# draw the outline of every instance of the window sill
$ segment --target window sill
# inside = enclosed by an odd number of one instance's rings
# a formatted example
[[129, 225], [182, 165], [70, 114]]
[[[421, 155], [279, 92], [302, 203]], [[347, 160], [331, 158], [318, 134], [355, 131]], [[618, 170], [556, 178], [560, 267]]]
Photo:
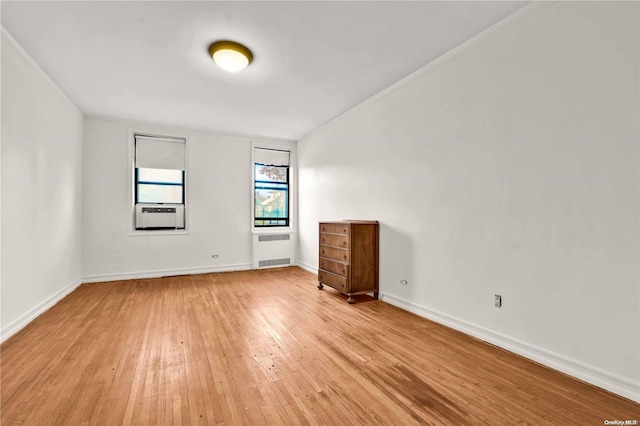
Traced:
[[184, 229], [178, 230], [133, 230], [129, 231], [129, 236], [156, 236], [165, 235], [163, 236], [170, 235], [189, 235], [190, 233], [188, 230]]
[[271, 228], [252, 228], [252, 231], [251, 231], [253, 235], [276, 234], [292, 234], [296, 232], [294, 228], [290, 227], [275, 227]]

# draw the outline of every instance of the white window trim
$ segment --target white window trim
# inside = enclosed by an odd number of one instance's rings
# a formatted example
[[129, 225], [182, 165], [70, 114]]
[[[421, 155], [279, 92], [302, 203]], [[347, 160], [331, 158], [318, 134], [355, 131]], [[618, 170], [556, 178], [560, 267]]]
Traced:
[[[250, 170], [251, 175], [250, 184], [250, 202], [251, 210], [250, 225], [251, 233], [255, 235], [272, 234], [292, 234], [296, 232], [297, 226], [297, 147], [295, 142], [257, 141], [252, 141], [251, 146], [251, 159]], [[281, 150], [288, 150], [290, 153], [289, 178], [289, 226], [273, 227], [255, 227], [254, 191], [255, 175], [255, 148]]]
[[[129, 141], [128, 145], [129, 153], [129, 180], [128, 189], [129, 211], [129, 236], [143, 236], [190, 235], [190, 221], [189, 194], [190, 190], [189, 179], [189, 143], [187, 135], [171, 135], [157, 134], [135, 129], [129, 129], [128, 133]], [[185, 228], [172, 230], [139, 230], [135, 228], [135, 193], [134, 189], [135, 181], [135, 134], [168, 139], [185, 139], [185, 171], [184, 184]]]

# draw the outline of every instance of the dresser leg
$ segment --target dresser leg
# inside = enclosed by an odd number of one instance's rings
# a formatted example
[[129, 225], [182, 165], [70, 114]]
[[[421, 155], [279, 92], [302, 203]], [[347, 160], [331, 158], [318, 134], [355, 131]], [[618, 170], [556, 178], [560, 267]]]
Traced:
[[323, 289], [323, 285], [320, 281], [317, 286], [318, 289], [321, 290]]
[[353, 304], [357, 301], [350, 295], [348, 295], [347, 303], [348, 302], [349, 304]]

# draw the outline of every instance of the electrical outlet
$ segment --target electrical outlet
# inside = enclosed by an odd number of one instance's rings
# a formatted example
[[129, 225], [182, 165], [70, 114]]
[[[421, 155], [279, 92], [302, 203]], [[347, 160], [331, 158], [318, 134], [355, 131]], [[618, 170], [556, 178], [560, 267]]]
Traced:
[[496, 293], [495, 298], [495, 303], [494, 301], [495, 307], [501, 307], [502, 305], [502, 299], [501, 295], [497, 295]]
[[212, 258], [219, 258], [219, 255], [218, 254], [214, 254], [213, 253]]
[[408, 285], [408, 281], [406, 280], [400, 280], [400, 284], [403, 285]]

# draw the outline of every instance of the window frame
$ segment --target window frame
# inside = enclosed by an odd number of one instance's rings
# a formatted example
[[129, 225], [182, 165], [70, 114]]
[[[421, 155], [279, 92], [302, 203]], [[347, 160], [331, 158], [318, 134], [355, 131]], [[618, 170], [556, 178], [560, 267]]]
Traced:
[[[291, 234], [296, 232], [297, 216], [297, 173], [296, 142], [292, 141], [280, 140], [267, 141], [263, 140], [259, 141], [251, 140], [251, 161], [249, 165], [251, 175], [249, 184], [250, 208], [250, 227], [252, 234], [256, 235], [271, 234], [279, 234], [286, 233]], [[261, 164], [256, 161], [256, 149], [265, 149], [289, 152], [288, 181], [288, 206], [289, 210], [288, 219], [288, 225], [270, 226], [255, 226], [255, 164]]]
[[[291, 210], [290, 199], [290, 172], [291, 166], [270, 166], [260, 163], [253, 163], [254, 172], [253, 187], [254, 187], [253, 204], [253, 220], [254, 228], [265, 228], [267, 229], [289, 227], [290, 225]], [[259, 189], [264, 189], [268, 190], [270, 189], [281, 190], [278, 188], [267, 188], [269, 187], [260, 188], [256, 185], [259, 183], [268, 184], [282, 184], [286, 185], [286, 217], [282, 218], [278, 217], [256, 217], [256, 203], [255, 205], [256, 191]], [[270, 181], [257, 180], [255, 176], [257, 166], [272, 167], [281, 167], [286, 169], [286, 182]], [[256, 224], [257, 221], [284, 221], [284, 224], [264, 224], [260, 225]]]
[[[146, 169], [136, 167], [134, 171], [134, 204], [160, 204], [181, 205], [185, 205], [185, 170], [181, 170], [181, 183], [156, 182], [150, 181], [139, 181], [139, 173], [140, 169]], [[139, 190], [139, 184], [157, 185], [168, 186], [178, 186], [182, 187], [182, 196], [181, 202], [143, 202], [138, 200]]]
[[[166, 134], [159, 134], [142, 130], [128, 128], [129, 138], [129, 177], [128, 194], [130, 206], [130, 215], [128, 236], [135, 236], [190, 235], [190, 222], [189, 193], [190, 189], [188, 168], [189, 166], [189, 141], [186, 135], [175, 134], [167, 136], [173, 132]], [[159, 203], [138, 203], [137, 201], [136, 168], [136, 137], [157, 138], [163, 140], [167, 140], [180, 141], [184, 143], [185, 155], [185, 168], [182, 172], [183, 198], [183, 203], [162, 203], [171, 206], [183, 206], [184, 213], [184, 228], [168, 229], [136, 229], [136, 206], [139, 204], [143, 205], [148, 204], [161, 204]]]

